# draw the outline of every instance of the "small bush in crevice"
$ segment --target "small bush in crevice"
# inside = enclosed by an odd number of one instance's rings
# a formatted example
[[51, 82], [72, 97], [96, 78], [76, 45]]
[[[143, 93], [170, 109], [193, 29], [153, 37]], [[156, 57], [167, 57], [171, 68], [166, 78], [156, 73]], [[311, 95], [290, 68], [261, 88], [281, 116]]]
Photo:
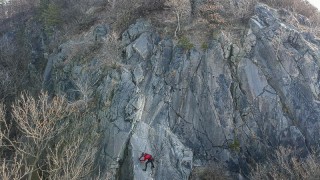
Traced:
[[192, 44], [188, 38], [184, 36], [182, 36], [178, 41], [178, 46], [182, 48], [187, 51], [191, 50], [194, 46], [194, 44]]
[[81, 31], [88, 31], [86, 30], [90, 29], [90, 27], [94, 25], [97, 19], [96, 17], [91, 16], [87, 16], [83, 18], [79, 21], [78, 26], [78, 30]]
[[208, 43], [207, 42], [203, 42], [201, 45], [201, 49], [205, 51], [208, 49]]
[[229, 149], [231, 149], [233, 151], [239, 152], [240, 150], [240, 144], [239, 140], [235, 139], [233, 142], [228, 145]]

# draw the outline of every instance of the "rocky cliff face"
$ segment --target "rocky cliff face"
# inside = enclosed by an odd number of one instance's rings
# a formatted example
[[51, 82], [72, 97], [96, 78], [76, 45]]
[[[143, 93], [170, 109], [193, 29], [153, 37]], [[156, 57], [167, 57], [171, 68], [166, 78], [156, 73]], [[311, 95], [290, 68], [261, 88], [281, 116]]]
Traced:
[[[319, 65], [320, 61], [320, 40], [310, 33], [303, 32], [296, 26], [286, 23], [296, 17], [284, 10], [274, 10], [260, 3], [255, 9], [255, 14], [249, 21], [250, 26], [239, 39], [235, 39], [223, 32], [209, 42], [207, 49], [196, 48], [186, 50], [177, 45], [171, 37], [160, 37], [148, 21], [139, 20], [122, 34], [123, 57], [121, 62], [107, 67], [103, 60], [104, 47], [107, 42], [108, 27], [101, 25], [94, 30], [94, 36], [87, 34], [80, 39], [64, 43], [57, 53], [50, 55], [44, 78], [46, 87], [50, 92], [66, 94], [70, 101], [83, 101], [93, 107], [97, 118], [87, 120], [99, 124], [101, 137], [98, 142], [100, 150], [96, 155], [102, 176], [114, 179], [188, 179], [194, 169], [216, 163], [226, 166], [234, 174], [246, 175], [249, 171], [249, 164], [261, 160], [278, 146], [292, 145], [302, 156], [307, 154], [312, 147], [317, 147], [320, 136], [319, 131], [320, 113], [319, 109], [320, 77]], [[151, 170], [149, 165], [147, 172], [142, 171], [145, 165], [139, 162], [138, 158], [143, 151], [153, 154], [155, 159], [155, 169]]]

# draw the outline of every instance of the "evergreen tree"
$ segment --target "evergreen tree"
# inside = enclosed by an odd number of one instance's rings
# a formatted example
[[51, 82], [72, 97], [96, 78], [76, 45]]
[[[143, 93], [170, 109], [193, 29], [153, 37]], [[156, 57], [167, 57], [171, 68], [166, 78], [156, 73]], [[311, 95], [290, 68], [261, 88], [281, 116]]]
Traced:
[[52, 34], [55, 29], [62, 23], [62, 19], [60, 14], [60, 7], [53, 2], [49, 2], [49, 0], [43, 0], [41, 1], [40, 2], [41, 20], [42, 20], [45, 31], [48, 35]]

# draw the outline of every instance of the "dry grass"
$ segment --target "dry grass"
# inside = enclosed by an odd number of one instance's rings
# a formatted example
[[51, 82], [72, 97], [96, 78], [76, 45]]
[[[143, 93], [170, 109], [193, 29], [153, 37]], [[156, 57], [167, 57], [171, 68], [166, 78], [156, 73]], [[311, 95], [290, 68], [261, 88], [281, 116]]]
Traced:
[[205, 167], [198, 167], [194, 168], [191, 175], [189, 179], [192, 180], [230, 180], [232, 179], [227, 170], [223, 167], [217, 164], [212, 164]]
[[216, 3], [212, 1], [209, 1], [209, 2], [202, 4], [199, 8], [199, 12], [201, 16], [202, 17], [208, 21], [212, 27], [213, 28], [215, 28], [220, 25], [225, 23], [225, 18], [221, 15], [223, 11], [223, 6]]
[[162, 10], [164, 6], [164, 0], [116, 0], [118, 1], [113, 1], [113, 2], [109, 8], [109, 9], [111, 13], [112, 19], [114, 19], [114, 29], [118, 32], [122, 32], [126, 29], [137, 19], [146, 15], [152, 11], [155, 11]]
[[295, 151], [286, 148], [280, 147], [276, 152], [273, 157], [270, 158], [267, 162], [257, 165], [253, 170], [251, 174], [251, 179], [259, 179], [263, 180], [274, 179], [299, 179], [303, 180], [316, 179], [320, 179], [320, 165], [319, 156], [315, 153], [310, 154], [307, 158], [299, 158], [295, 153]]
[[315, 14], [317, 14], [317, 9], [309, 3], [307, 2], [309, 1], [299, 0], [280, 0], [282, 1], [276, 0], [260, 0], [260, 2], [264, 3], [272, 7], [277, 8], [277, 9], [282, 8], [294, 11], [309, 18], [311, 17]]
[[[280, 9], [282, 8], [297, 14], [299, 14], [306, 17], [308, 22], [306, 23], [308, 24], [301, 24], [296, 25], [300, 27], [304, 26], [306, 27], [302, 27], [308, 31], [312, 32], [316, 35], [320, 36], [320, 29], [319, 31], [320, 23], [320, 12], [312, 5], [307, 1], [301, 0], [284, 0], [280, 1], [276, 0], [259, 0], [259, 1], [268, 5], [276, 9]], [[298, 15], [296, 18], [299, 19]]]
[[[221, 13], [222, 17], [226, 20], [225, 24], [231, 27], [235, 24], [248, 24], [248, 20], [254, 15], [254, 6], [258, 3], [262, 3], [266, 4], [271, 7], [279, 10], [284, 9], [289, 12], [290, 12], [295, 16], [296, 22], [287, 22], [299, 28], [313, 33], [320, 36], [320, 29], [319, 31], [320, 23], [320, 12], [316, 8], [306, 1], [302, 0], [243, 0], [237, 1], [233, 0], [229, 0], [225, 1], [221, 0], [217, 0], [216, 3], [222, 5], [225, 13]], [[305, 16], [305, 22], [300, 22], [296, 19], [303, 19]]]

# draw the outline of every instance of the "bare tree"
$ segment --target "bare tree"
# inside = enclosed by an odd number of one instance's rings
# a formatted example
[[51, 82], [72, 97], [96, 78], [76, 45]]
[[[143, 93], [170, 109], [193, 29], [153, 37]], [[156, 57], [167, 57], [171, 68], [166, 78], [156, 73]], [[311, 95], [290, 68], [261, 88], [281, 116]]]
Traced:
[[89, 76], [81, 76], [74, 81], [76, 82], [74, 82], [77, 88], [77, 90], [81, 95], [81, 100], [84, 101], [84, 102], [87, 107], [87, 103], [91, 100], [93, 93], [93, 85], [97, 82], [91, 82]]
[[[17, 179], [26, 178], [30, 180], [35, 178], [62, 179], [76, 179], [88, 177], [93, 168], [94, 155], [96, 150], [92, 144], [99, 136], [95, 133], [96, 123], [85, 120], [89, 117], [84, 114], [80, 117], [77, 109], [68, 108], [68, 103], [63, 97], [56, 97], [50, 100], [46, 94], [41, 94], [38, 100], [27, 95], [23, 94], [17, 102], [12, 106], [13, 122], [9, 124], [5, 118], [3, 105], [1, 105], [0, 118], [1, 127], [3, 127], [0, 132], [1, 148], [5, 148], [12, 149], [12, 158], [8, 157], [4, 157], [1, 161], [1, 165], [0, 179]], [[20, 134], [13, 138], [10, 135], [14, 123], [17, 126]]]
[[189, 18], [191, 11], [191, 5], [189, 0], [168, 0], [166, 3], [167, 6], [171, 7], [172, 10], [176, 16], [177, 20], [177, 26], [175, 31], [174, 36], [177, 37], [177, 33], [181, 30], [181, 20], [185, 20]]

